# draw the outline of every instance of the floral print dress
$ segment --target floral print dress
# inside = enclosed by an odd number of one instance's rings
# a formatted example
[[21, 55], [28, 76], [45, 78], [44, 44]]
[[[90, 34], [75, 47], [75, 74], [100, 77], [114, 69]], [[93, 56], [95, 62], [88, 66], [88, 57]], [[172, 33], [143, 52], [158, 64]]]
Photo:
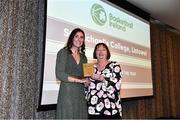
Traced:
[[111, 61], [106, 66], [104, 70], [100, 71], [98, 71], [97, 66], [98, 65], [94, 64], [94, 70], [95, 74], [99, 74], [103, 75], [105, 79], [102, 81], [95, 80], [91, 78], [90, 79], [90, 85], [88, 88], [88, 90], [86, 96], [88, 103], [88, 113], [91, 115], [112, 115], [119, 114], [121, 117], [122, 115], [120, 95], [121, 76], [121, 70], [120, 65], [115, 62]]

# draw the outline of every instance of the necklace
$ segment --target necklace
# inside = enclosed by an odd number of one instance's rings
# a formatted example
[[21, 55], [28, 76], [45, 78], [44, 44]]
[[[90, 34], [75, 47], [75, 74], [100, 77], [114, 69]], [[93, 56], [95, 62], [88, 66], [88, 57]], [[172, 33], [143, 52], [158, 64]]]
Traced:
[[104, 70], [106, 66], [108, 63], [108, 61], [104, 61], [103, 63], [97, 63], [97, 67], [98, 71], [100, 71]]
[[80, 56], [79, 52], [75, 52], [73, 53], [72, 54], [72, 55], [77, 65], [78, 64], [80, 63]]

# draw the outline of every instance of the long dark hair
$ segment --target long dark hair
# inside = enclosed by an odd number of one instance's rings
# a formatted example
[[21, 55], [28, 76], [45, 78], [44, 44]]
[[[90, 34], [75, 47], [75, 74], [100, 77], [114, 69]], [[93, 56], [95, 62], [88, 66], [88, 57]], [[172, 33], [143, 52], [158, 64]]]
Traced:
[[80, 51], [81, 53], [85, 54], [85, 34], [83, 30], [79, 28], [74, 28], [76, 29], [72, 30], [71, 34], [70, 34], [66, 45], [65, 48], [67, 48], [70, 53], [72, 53], [71, 48], [73, 44], [73, 39], [77, 32], [82, 32], [84, 37], [83, 45], [81, 46]]

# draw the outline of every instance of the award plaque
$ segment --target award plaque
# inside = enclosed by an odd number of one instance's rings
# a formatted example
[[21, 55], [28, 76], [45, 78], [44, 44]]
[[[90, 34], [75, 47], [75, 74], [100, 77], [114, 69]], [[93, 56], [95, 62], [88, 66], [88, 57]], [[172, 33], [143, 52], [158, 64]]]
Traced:
[[92, 63], [85, 63], [87, 64], [83, 64], [83, 73], [84, 77], [91, 77], [89, 76], [93, 75], [94, 71], [94, 64]]

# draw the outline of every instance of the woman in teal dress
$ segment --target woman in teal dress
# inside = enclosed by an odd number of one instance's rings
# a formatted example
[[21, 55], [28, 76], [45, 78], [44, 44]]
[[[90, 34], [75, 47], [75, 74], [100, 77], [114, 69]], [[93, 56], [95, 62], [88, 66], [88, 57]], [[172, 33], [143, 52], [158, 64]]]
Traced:
[[56, 62], [56, 78], [61, 81], [58, 98], [57, 104], [56, 119], [87, 119], [87, 104], [85, 99], [84, 90], [84, 85], [88, 83], [88, 80], [84, 79], [83, 76], [83, 72], [82, 65], [83, 63], [87, 63], [87, 58], [84, 51], [85, 49], [85, 43], [84, 45], [85, 40], [85, 36], [84, 32], [80, 29], [76, 27], [71, 33], [68, 39], [67, 44], [64, 48], [60, 49], [57, 55]]

